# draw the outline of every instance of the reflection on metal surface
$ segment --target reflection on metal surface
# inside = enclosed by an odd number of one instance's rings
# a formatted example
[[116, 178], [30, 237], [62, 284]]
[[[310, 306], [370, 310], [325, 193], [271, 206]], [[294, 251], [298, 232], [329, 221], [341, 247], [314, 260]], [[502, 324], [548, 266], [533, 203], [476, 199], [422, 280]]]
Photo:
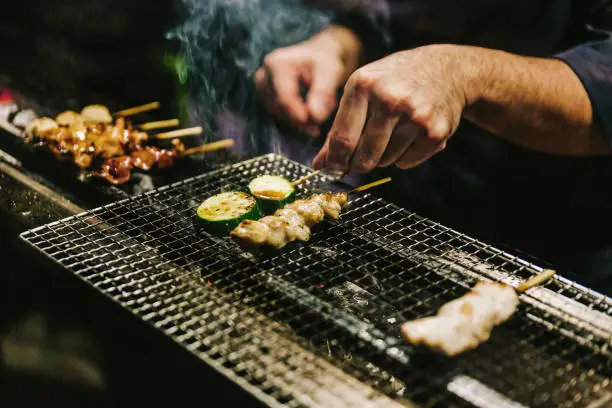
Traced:
[[448, 384], [447, 389], [479, 408], [528, 408], [524, 405], [513, 401], [478, 381], [467, 376], [460, 375], [456, 377]]
[[7, 164], [0, 162], [0, 172], [4, 173], [25, 185], [32, 190], [40, 194], [54, 203], [69, 211], [73, 214], [77, 214], [85, 211], [85, 210], [62, 196], [31, 178], [23, 174], [23, 173]]

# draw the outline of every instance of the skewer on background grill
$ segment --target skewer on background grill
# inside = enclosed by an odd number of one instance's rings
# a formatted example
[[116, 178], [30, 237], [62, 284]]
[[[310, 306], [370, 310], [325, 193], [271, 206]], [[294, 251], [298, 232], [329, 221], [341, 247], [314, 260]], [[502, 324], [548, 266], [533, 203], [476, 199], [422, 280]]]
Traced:
[[423, 318], [404, 323], [401, 327], [402, 334], [407, 341], [415, 345], [423, 345], [448, 356], [455, 356], [465, 351], [473, 349], [488, 340], [494, 327], [499, 325], [506, 321], [516, 312], [519, 302], [518, 294], [523, 292], [548, 280], [556, 273], [552, 270], [546, 270], [516, 288], [502, 283], [486, 282], [478, 282], [469, 293], [444, 305], [435, 316]]
[[135, 151], [128, 155], [114, 157], [105, 161], [101, 166], [99, 171], [94, 171], [92, 175], [102, 178], [115, 185], [123, 184], [129, 181], [131, 177], [131, 172], [135, 167], [145, 171], [150, 170], [154, 167], [163, 168], [167, 168], [173, 166], [176, 160], [198, 153], [215, 151], [235, 145], [233, 139], [227, 139], [206, 144], [197, 147], [186, 149], [179, 139], [174, 139], [171, 143], [175, 146], [171, 149], [163, 149], [151, 146], [147, 146], [140, 150]]
[[[338, 219], [342, 210], [347, 205], [349, 192], [327, 192], [320, 194], [316, 194], [305, 200], [297, 200], [276, 211], [273, 216], [266, 216], [257, 221], [253, 220], [244, 220], [229, 234], [234, 238], [245, 244], [252, 246], [271, 246], [275, 248], [282, 248], [288, 243], [297, 240], [308, 241], [310, 237], [310, 228], [323, 221], [327, 217], [334, 219]], [[390, 177], [355, 189], [351, 192], [363, 191], [391, 180]]]
[[[101, 105], [91, 105], [84, 108], [81, 114], [71, 111], [65, 111], [58, 115], [55, 120], [47, 117], [39, 118], [30, 123], [26, 131], [26, 142], [46, 147], [60, 159], [72, 159], [80, 169], [89, 169], [97, 157], [105, 160], [93, 175], [106, 180], [113, 184], [122, 184], [130, 180], [132, 169], [150, 170], [154, 167], [163, 168], [171, 167], [177, 159], [199, 153], [214, 151], [232, 146], [235, 142], [229, 139], [219, 141], [188, 149], [181, 143], [178, 137], [199, 135], [202, 131], [201, 127], [187, 128], [155, 135], [150, 138], [146, 132], [133, 128], [124, 117], [126, 113], [134, 113], [134, 110], [124, 111], [112, 124], [112, 118], [105, 107]], [[145, 145], [152, 138], [166, 139], [173, 136], [172, 142], [173, 148], [167, 149]], [[172, 126], [179, 121], [173, 120], [146, 123], [141, 127], [156, 128]], [[151, 105], [137, 108], [151, 109]]]

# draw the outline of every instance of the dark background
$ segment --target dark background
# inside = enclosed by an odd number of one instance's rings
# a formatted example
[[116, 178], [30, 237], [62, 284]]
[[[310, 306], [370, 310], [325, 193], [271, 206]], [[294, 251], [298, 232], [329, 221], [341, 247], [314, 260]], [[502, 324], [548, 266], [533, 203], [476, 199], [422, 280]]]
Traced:
[[[0, 173], [0, 345], [0, 407], [95, 407], [184, 406], [195, 403], [205, 406], [250, 405], [244, 394], [231, 387], [214, 372], [179, 348], [161, 334], [142, 323], [70, 275], [51, 266], [26, 249], [16, 238], [20, 231], [34, 226], [14, 215], [29, 212], [33, 203], [25, 189], [21, 196], [19, 184]], [[17, 91], [21, 106], [32, 107], [40, 114], [55, 112], [92, 103], [104, 103], [114, 110], [156, 100], [163, 101], [160, 115], [167, 116], [175, 112], [176, 79], [164, 64], [164, 56], [177, 50], [176, 44], [165, 39], [165, 33], [177, 24], [179, 12], [178, 6], [173, 0], [99, 0], [93, 1], [59, 0], [47, 1], [3, 1], [0, 7], [0, 87]], [[56, 217], [67, 216], [59, 211]]]

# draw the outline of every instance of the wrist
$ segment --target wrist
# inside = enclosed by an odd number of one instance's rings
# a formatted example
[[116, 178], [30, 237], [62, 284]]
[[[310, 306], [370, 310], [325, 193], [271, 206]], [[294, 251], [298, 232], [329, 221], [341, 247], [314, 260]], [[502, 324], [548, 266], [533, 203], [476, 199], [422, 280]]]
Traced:
[[484, 99], [487, 99], [489, 94], [497, 89], [499, 85], [499, 78], [504, 73], [499, 71], [505, 66], [512, 65], [513, 61], [508, 59], [511, 55], [501, 51], [471, 46], [455, 46], [458, 48], [456, 65], [460, 68], [463, 88], [466, 99], [466, 106], [468, 107]]

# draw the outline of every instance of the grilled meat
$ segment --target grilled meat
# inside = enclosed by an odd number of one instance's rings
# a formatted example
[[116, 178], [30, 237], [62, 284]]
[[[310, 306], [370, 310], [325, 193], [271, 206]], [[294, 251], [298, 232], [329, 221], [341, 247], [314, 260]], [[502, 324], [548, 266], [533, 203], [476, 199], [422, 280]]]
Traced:
[[57, 116], [55, 120], [45, 117], [34, 120], [26, 129], [26, 141], [40, 146], [44, 146], [60, 159], [72, 159], [79, 168], [86, 169], [91, 167], [96, 157], [105, 160], [99, 170], [92, 173], [97, 176], [105, 179], [114, 184], [121, 184], [127, 182], [130, 178], [129, 172], [135, 167], [144, 170], [149, 170], [155, 166], [162, 168], [167, 168], [173, 165], [176, 159], [184, 156], [185, 148], [179, 139], [172, 140], [173, 148], [167, 149], [144, 145], [148, 140], [147, 133], [133, 129], [122, 117], [118, 118], [115, 123], [109, 122], [110, 113], [101, 106], [91, 105], [80, 114], [72, 111], [66, 111]]
[[502, 284], [481, 282], [474, 286], [472, 291], [458, 299], [452, 301], [441, 307], [436, 316], [424, 318], [402, 324], [401, 330], [404, 337], [411, 343], [417, 345], [424, 345], [449, 356], [453, 356], [476, 347], [489, 339], [492, 329], [510, 318], [516, 310], [519, 302], [518, 296], [512, 287]]
[[267, 245], [276, 248], [282, 248], [288, 243], [296, 240], [307, 241], [310, 237], [310, 227], [324, 220], [326, 213], [330, 218], [337, 219], [342, 209], [346, 204], [348, 197], [347, 193], [325, 193], [312, 196], [309, 200], [299, 200], [286, 205], [283, 209], [277, 210], [273, 216], [264, 217], [258, 221], [245, 220], [231, 232], [231, 236], [253, 246], [260, 246]]

